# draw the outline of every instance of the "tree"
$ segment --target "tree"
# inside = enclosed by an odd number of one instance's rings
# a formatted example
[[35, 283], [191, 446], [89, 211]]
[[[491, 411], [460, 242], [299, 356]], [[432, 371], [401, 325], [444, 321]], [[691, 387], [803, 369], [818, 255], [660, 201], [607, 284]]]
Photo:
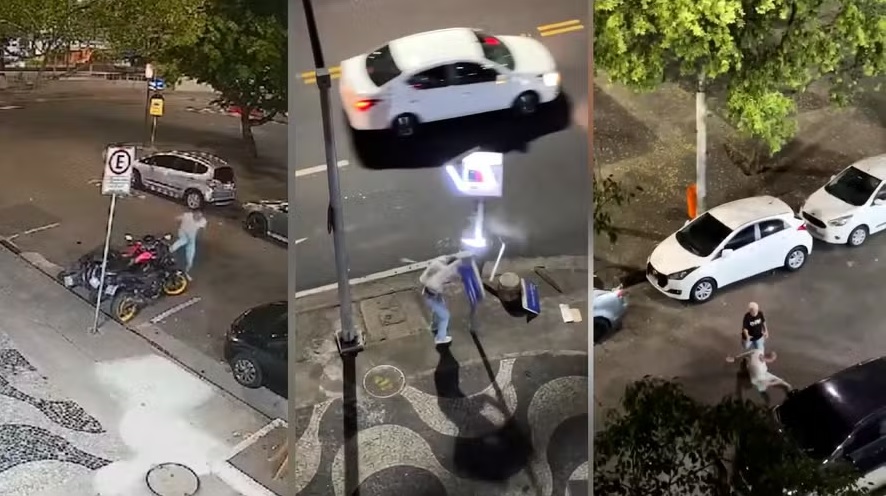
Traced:
[[592, 178], [593, 216], [593, 227], [595, 235], [605, 234], [612, 244], [617, 240], [618, 230], [612, 219], [612, 209], [620, 207], [628, 202], [634, 197], [635, 191], [642, 191], [642, 187], [636, 186], [633, 191], [626, 189], [611, 176], [600, 177], [595, 173]]
[[207, 7], [207, 21], [195, 43], [170, 50], [170, 58], [180, 73], [212, 87], [221, 94], [215, 102], [225, 106], [239, 107], [242, 136], [252, 157], [258, 155], [252, 128], [266, 123], [287, 109], [287, 44], [286, 25], [280, 22], [286, 17], [277, 13], [286, 9], [285, 3], [275, 0], [276, 9], [256, 11], [248, 0], [213, 0]]
[[594, 436], [594, 493], [609, 496], [725, 496], [729, 495], [768, 496], [783, 494], [817, 494], [833, 496], [860, 496], [867, 491], [856, 487], [858, 476], [854, 469], [844, 465], [823, 468], [821, 463], [809, 458], [792, 442], [779, 432], [769, 412], [764, 408], [750, 402], [728, 397], [716, 405], [707, 405], [690, 398], [677, 383], [647, 377], [627, 387], [621, 403], [622, 411], [609, 411], [604, 430]]
[[[41, 59], [41, 72], [52, 55], [61, 52], [66, 52], [72, 43], [88, 40], [91, 21], [89, 13], [89, 5], [75, 0], [4, 0], [0, 5], [0, 58], [7, 56], [14, 56], [20, 59]], [[8, 44], [13, 38], [23, 42], [28, 49], [27, 53], [9, 53]]]
[[726, 118], [740, 133], [764, 143], [769, 154], [777, 151], [796, 134], [796, 106], [792, 97], [817, 80], [831, 81], [834, 98], [844, 102], [859, 88], [860, 79], [886, 73], [886, 8], [881, 0], [800, 0], [751, 2], [746, 0], [703, 0], [696, 2], [673, 0], [649, 3], [644, 0], [598, 0], [595, 4], [595, 65], [605, 70], [611, 79], [637, 90], [652, 90], [665, 81], [678, 82], [689, 78], [697, 88], [697, 123], [699, 135], [697, 155], [699, 210], [704, 210], [706, 139], [706, 94], [711, 87], [724, 87], [726, 91]]

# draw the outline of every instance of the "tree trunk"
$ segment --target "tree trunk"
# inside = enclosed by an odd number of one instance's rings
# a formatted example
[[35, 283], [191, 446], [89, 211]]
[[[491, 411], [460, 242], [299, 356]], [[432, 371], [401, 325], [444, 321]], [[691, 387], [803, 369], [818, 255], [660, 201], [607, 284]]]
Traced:
[[698, 75], [698, 86], [696, 94], [696, 114], [697, 136], [696, 178], [697, 215], [703, 214], [706, 210], [706, 161], [707, 157], [706, 128], [706, 122], [707, 110], [706, 106], [705, 79], [704, 74]]
[[244, 106], [240, 106], [240, 112], [241, 134], [247, 148], [248, 152], [253, 159], [258, 157], [257, 147], [252, 130], [252, 124], [250, 117], [252, 109]]

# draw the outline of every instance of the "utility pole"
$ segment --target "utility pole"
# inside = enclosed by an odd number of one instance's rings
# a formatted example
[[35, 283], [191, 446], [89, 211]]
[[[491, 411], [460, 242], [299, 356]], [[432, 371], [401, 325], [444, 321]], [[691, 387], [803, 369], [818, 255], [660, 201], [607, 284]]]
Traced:
[[327, 224], [333, 236], [338, 292], [340, 307], [341, 333], [337, 336], [339, 351], [342, 356], [354, 355], [363, 350], [363, 338], [353, 325], [352, 304], [349, 282], [349, 270], [344, 228], [339, 175], [336, 153], [329, 94], [331, 85], [331, 75], [325, 64], [311, 0], [302, 0], [315, 67], [317, 86], [319, 90], [329, 195], [328, 220]]
[[706, 138], [706, 119], [707, 115], [706, 98], [705, 77], [703, 72], [698, 75], [698, 85], [696, 95], [697, 154], [696, 161], [696, 215], [700, 215], [706, 211], [706, 161], [707, 157]]

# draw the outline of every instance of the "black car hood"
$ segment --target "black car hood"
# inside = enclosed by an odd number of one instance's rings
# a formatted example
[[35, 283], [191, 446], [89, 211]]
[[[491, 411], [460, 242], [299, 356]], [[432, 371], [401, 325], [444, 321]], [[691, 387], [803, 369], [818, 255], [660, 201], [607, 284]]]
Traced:
[[287, 314], [287, 302], [280, 301], [257, 306], [245, 312], [237, 321], [238, 327], [249, 329], [263, 329], [268, 327], [283, 315]]

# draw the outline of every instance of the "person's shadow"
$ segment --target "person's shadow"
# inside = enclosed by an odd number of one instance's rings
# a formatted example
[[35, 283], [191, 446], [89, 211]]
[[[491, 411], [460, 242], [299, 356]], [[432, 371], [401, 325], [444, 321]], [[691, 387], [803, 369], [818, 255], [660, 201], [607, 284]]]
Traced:
[[497, 428], [480, 413], [490, 400], [462, 401], [452, 401], [468, 398], [460, 388], [460, 366], [448, 347], [440, 347], [436, 350], [441, 355], [433, 376], [438, 396], [438, 405], [442, 413], [461, 429], [469, 423], [471, 432], [484, 432], [478, 437], [469, 437], [457, 436], [454, 441], [453, 456], [454, 469], [459, 477], [489, 481], [505, 481], [526, 467], [531, 457], [532, 449], [531, 442], [519, 427], [516, 421], [501, 400], [493, 401], [493, 406], [510, 417], [503, 426]]

